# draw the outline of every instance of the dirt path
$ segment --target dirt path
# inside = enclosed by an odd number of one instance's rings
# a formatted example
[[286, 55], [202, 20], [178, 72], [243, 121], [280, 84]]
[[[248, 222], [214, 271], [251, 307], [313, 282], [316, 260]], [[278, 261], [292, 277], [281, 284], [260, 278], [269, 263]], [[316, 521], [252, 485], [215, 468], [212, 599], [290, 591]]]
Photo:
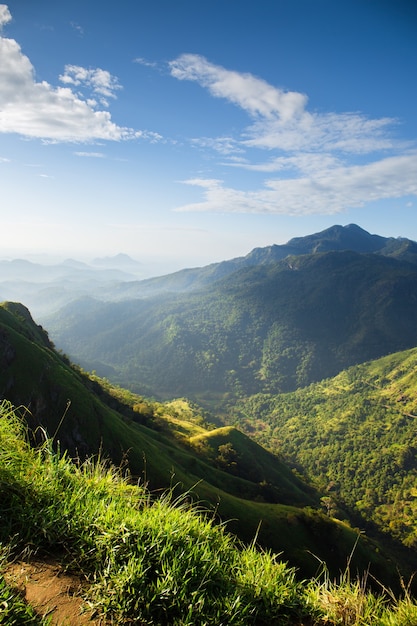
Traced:
[[38, 561], [18, 562], [9, 565], [3, 573], [6, 581], [10, 586], [18, 589], [25, 599], [36, 611], [40, 616], [49, 618], [53, 626], [103, 626], [105, 622], [94, 617], [91, 611], [86, 611], [81, 596], [81, 590], [83, 586], [83, 581], [81, 577], [63, 572], [58, 564]]

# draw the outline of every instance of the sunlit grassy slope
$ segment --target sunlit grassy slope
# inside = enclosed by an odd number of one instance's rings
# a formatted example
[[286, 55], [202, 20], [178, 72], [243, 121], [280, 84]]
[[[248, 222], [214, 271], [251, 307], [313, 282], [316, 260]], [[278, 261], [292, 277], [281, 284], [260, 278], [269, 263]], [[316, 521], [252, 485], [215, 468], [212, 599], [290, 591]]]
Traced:
[[416, 623], [417, 607], [407, 592], [398, 600], [389, 592], [372, 593], [346, 570], [337, 582], [332, 582], [325, 572], [316, 579], [297, 581], [294, 570], [273, 555], [239, 543], [202, 510], [190, 505], [186, 495], [174, 500], [171, 491], [154, 498], [145, 487], [134, 484], [120, 471], [100, 460], [74, 464], [68, 457], [60, 457], [54, 453], [51, 440], [46, 439], [35, 449], [29, 445], [27, 428], [7, 402], [0, 404], [0, 620], [2, 624], [46, 624], [3, 579], [2, 573], [9, 560], [21, 554], [51, 558], [86, 578], [83, 593], [85, 603], [111, 624], [134, 624], [190, 626], [249, 625], [349, 625], [410, 626]]

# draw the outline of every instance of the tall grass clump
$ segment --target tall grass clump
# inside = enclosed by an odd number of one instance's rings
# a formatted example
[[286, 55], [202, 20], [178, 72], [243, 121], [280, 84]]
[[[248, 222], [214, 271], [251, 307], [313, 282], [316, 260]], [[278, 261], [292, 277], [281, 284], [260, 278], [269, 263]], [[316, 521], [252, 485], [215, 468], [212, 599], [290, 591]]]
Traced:
[[381, 593], [376, 593], [369, 588], [367, 584], [368, 574], [352, 579], [349, 564], [337, 580], [332, 580], [327, 569], [324, 564], [320, 577], [305, 583], [305, 591], [309, 603], [322, 614], [318, 624], [328, 624], [340, 626], [417, 626], [417, 606], [411, 597], [407, 588], [403, 587], [403, 596], [398, 598], [389, 590], [381, 586]]
[[36, 614], [35, 610], [20, 597], [19, 593], [9, 587], [0, 573], [0, 625], [11, 626], [46, 626], [50, 623]]

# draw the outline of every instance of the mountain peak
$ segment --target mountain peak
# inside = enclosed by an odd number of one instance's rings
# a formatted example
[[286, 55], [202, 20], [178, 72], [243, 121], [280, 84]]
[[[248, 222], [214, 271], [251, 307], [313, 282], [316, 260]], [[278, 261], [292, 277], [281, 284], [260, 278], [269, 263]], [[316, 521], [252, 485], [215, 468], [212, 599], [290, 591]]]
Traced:
[[285, 247], [294, 248], [298, 253], [310, 253], [343, 250], [349, 250], [361, 253], [375, 252], [383, 248], [387, 244], [387, 239], [381, 236], [371, 234], [354, 223], [345, 226], [335, 225], [323, 231], [307, 236], [294, 238], [289, 241]]

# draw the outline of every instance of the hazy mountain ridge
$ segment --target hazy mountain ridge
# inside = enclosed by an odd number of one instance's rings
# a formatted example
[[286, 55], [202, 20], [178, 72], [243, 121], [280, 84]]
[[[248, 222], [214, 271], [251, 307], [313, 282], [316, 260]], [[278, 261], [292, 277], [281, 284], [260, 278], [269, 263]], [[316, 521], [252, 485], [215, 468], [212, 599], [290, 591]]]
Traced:
[[281, 261], [242, 268], [199, 291], [108, 303], [90, 299], [72, 303], [44, 322], [57, 344], [85, 367], [113, 377], [124, 386], [136, 386], [148, 394], [163, 397], [182, 395], [201, 399], [203, 394], [250, 394], [262, 391], [278, 393], [290, 390], [333, 375], [348, 366], [417, 345], [417, 267], [414, 263], [379, 254], [339, 251], [287, 257]]
[[417, 263], [417, 243], [404, 238], [387, 238], [371, 234], [354, 224], [345, 226], [336, 225], [316, 234], [291, 239], [288, 243], [280, 245], [276, 244], [252, 250], [246, 256], [211, 264], [205, 267], [184, 269], [168, 275], [151, 278], [119, 286], [117, 297], [125, 299], [131, 298], [153, 296], [161, 293], [184, 292], [201, 289], [243, 268], [258, 265], [265, 265], [282, 260], [289, 256], [321, 253], [319, 252], [349, 250], [360, 253], [376, 253], [386, 256], [392, 256]]
[[147, 266], [122, 253], [109, 257], [96, 258], [88, 263], [69, 258], [58, 264], [46, 264], [20, 259], [10, 260], [0, 260], [0, 300], [12, 300], [24, 302], [35, 316], [45, 316], [77, 298], [87, 295], [106, 301], [113, 301], [142, 298], [167, 293], [183, 293], [202, 289], [235, 272], [246, 267], [274, 263], [289, 256], [320, 253], [326, 251], [349, 250], [363, 253], [371, 252], [417, 263], [417, 244], [407, 239], [387, 238], [369, 234], [358, 226], [352, 224], [347, 226], [335, 226], [316, 234], [292, 239], [286, 244], [256, 248], [243, 257], [239, 257], [202, 267], [183, 269], [172, 273], [146, 278]]
[[59, 263], [49, 264], [43, 264], [22, 259], [8, 260], [0, 260], [0, 301], [16, 301], [23, 302], [38, 316], [58, 309], [72, 300], [85, 295], [94, 295], [100, 297], [115, 290], [120, 283], [137, 280], [141, 272], [141, 265], [126, 255], [117, 256], [93, 260], [91, 264], [72, 259], [67, 259]]

